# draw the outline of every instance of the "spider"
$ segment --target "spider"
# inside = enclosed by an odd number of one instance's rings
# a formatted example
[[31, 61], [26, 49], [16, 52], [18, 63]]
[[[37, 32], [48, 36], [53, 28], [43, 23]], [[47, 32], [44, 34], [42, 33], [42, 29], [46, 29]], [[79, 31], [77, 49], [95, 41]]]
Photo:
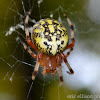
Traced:
[[[68, 40], [69, 40], [67, 31], [65, 27], [58, 21], [53, 19], [48, 18], [46, 19], [42, 19], [35, 24], [32, 29], [31, 37], [30, 39], [28, 26], [29, 16], [31, 15], [31, 11], [30, 10], [26, 16], [25, 21], [25, 31], [27, 42], [34, 50], [38, 52], [38, 54], [35, 54], [30, 48], [29, 49], [25, 43], [22, 43], [24, 47], [25, 50], [33, 57], [37, 59], [36, 62], [34, 70], [32, 76], [32, 80], [34, 80], [38, 72], [39, 68], [39, 66], [41, 66], [43, 67], [43, 71], [42, 73], [45, 77], [46, 73], [51, 73], [51, 75], [55, 75], [57, 72], [58, 69], [59, 79], [59, 84], [60, 86], [63, 82], [63, 79], [61, 65], [63, 61], [65, 62], [69, 70], [69, 71], [66, 72], [69, 74], [73, 74], [74, 72], [72, 68], [70, 66], [66, 58], [67, 58], [73, 49], [75, 43], [74, 36], [74, 28], [69, 18], [64, 13], [63, 15], [66, 19], [70, 27], [71, 35], [71, 43], [69, 44]], [[62, 52], [66, 49], [70, 49], [69, 50], [66, 55]]]

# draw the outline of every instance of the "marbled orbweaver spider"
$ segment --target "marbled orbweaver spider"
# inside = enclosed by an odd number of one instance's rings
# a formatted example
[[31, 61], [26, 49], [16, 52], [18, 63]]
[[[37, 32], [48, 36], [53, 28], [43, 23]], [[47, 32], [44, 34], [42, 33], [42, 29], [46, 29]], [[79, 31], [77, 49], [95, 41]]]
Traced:
[[[25, 21], [25, 31], [27, 42], [32, 48], [38, 52], [38, 54], [36, 54], [27, 47], [25, 43], [22, 43], [24, 47], [25, 50], [33, 57], [37, 59], [33, 74], [32, 75], [32, 80], [34, 80], [39, 69], [40, 64], [43, 68], [43, 72], [42, 72], [45, 77], [46, 73], [52, 73], [50, 74], [55, 75], [57, 73], [57, 69], [58, 69], [59, 77], [59, 81], [60, 79], [59, 85], [61, 85], [63, 81], [62, 71], [61, 66], [62, 61], [64, 61], [66, 64], [70, 72], [67, 71], [67, 73], [71, 74], [75, 73], [74, 72], [70, 66], [67, 60], [68, 59], [66, 59], [73, 49], [75, 43], [74, 36], [74, 28], [70, 20], [66, 15], [67, 14], [63, 14], [67, 21], [70, 27], [71, 33], [71, 42], [69, 45], [68, 40], [68, 34], [66, 29], [59, 21], [52, 19], [42, 19], [35, 24], [32, 29], [31, 37], [30, 39], [28, 27], [29, 15], [31, 14], [30, 10], [26, 16]], [[70, 49], [69, 50], [66, 55], [62, 52], [66, 49]]]

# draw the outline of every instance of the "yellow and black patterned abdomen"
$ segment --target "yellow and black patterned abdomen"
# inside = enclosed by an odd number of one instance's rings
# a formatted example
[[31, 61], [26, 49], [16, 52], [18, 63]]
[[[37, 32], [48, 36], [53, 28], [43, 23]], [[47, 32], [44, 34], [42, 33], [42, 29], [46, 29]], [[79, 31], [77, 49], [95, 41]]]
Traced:
[[33, 32], [31, 36], [32, 36], [32, 39], [34, 44], [37, 48], [40, 52], [41, 51], [46, 54], [49, 55], [53, 56], [64, 51], [66, 49], [68, 41], [68, 36], [66, 28], [59, 22], [53, 19], [41, 19], [40, 21], [36, 23], [33, 27]]

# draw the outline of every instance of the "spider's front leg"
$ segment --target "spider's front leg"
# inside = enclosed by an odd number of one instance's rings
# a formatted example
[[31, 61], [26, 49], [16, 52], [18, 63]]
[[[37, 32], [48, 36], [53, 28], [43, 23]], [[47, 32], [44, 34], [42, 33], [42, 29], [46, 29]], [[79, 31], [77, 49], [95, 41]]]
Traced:
[[29, 36], [29, 31], [28, 27], [29, 15], [31, 15], [31, 12], [29, 11], [25, 19], [25, 31], [27, 42], [33, 49], [37, 51], [36, 47], [35, 46], [32, 42]]
[[70, 20], [66, 15], [67, 14], [63, 14], [67, 21], [70, 27], [71, 33], [71, 39], [72, 43], [68, 45], [66, 49], [69, 49], [70, 47], [70, 49], [66, 55], [66, 57], [70, 54], [73, 49], [73, 48], [75, 44], [74, 33], [74, 29], [73, 25]]

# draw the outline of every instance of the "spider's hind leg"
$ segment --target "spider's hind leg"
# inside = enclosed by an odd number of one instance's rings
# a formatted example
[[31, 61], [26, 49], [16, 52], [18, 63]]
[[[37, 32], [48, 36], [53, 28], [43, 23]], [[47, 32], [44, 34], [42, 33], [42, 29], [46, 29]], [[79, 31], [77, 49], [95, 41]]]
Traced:
[[36, 47], [35, 46], [31, 40], [29, 34], [28, 23], [29, 19], [29, 15], [31, 15], [31, 14], [30, 10], [26, 16], [24, 24], [25, 22], [25, 31], [27, 42], [33, 49], [37, 51]]

